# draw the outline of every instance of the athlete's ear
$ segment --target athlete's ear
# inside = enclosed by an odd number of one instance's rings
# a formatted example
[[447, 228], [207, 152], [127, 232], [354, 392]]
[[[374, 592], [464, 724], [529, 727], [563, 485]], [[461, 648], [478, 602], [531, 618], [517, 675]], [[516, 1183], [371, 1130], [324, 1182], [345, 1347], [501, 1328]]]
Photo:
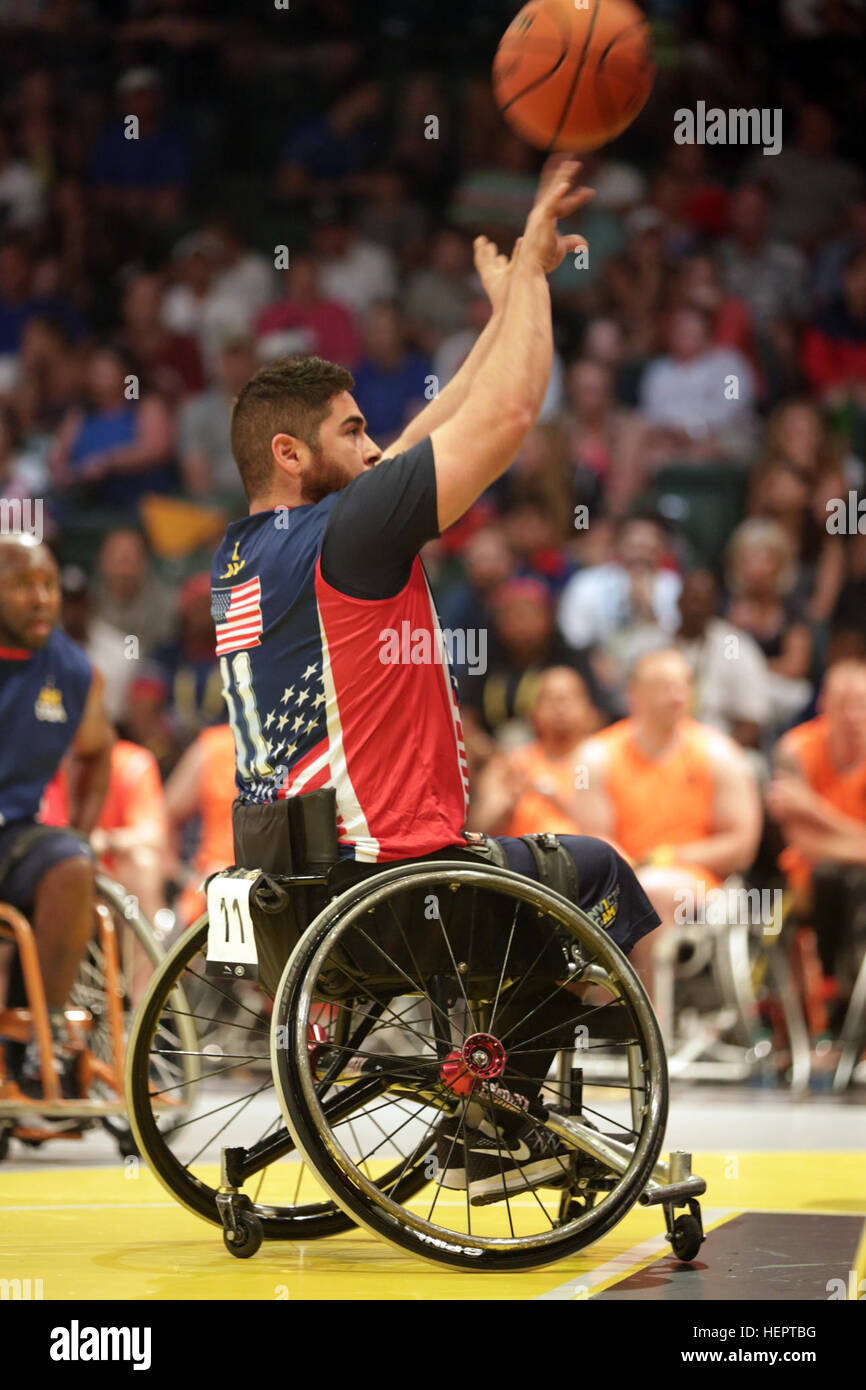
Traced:
[[271, 445], [273, 458], [276, 464], [283, 473], [296, 480], [300, 479], [302, 470], [302, 462], [299, 450], [301, 442], [296, 437], [286, 434], [278, 434], [273, 437]]

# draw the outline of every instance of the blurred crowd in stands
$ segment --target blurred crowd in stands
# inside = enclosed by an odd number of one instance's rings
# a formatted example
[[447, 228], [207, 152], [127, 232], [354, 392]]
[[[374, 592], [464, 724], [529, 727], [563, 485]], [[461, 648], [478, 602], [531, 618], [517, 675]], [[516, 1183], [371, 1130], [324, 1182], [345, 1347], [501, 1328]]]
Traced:
[[[207, 575], [216, 536], [245, 505], [228, 443], [231, 399], [261, 361], [312, 352], [350, 367], [371, 436], [383, 447], [463, 362], [490, 311], [472, 264], [472, 237], [483, 231], [509, 252], [532, 201], [542, 157], [509, 132], [491, 100], [489, 59], [515, 5], [493, 0], [462, 8], [299, 0], [268, 15], [187, 0], [102, 7], [61, 1], [0, 8], [0, 498], [44, 498], [47, 535], [62, 564], [65, 624], [106, 675], [110, 710], [125, 740], [153, 755], [150, 819], [177, 832], [177, 864], [230, 861], [213, 768], [222, 759], [221, 810], [231, 801], [231, 754], [214, 655]], [[866, 823], [866, 699], [857, 662], [866, 659], [866, 504], [858, 532], [856, 502], [866, 495], [866, 198], [862, 138], [866, 104], [862, 5], [799, 2], [746, 6], [727, 0], [658, 0], [645, 6], [655, 29], [659, 73], [649, 105], [620, 142], [585, 159], [584, 179], [598, 191], [579, 224], [590, 245], [588, 265], [567, 260], [551, 278], [557, 354], [542, 415], [507, 476], [424, 555], [445, 630], [487, 632], [485, 669], [457, 668], [474, 776], [471, 824], [496, 831], [575, 828], [570, 793], [580, 743], [646, 703], [629, 674], [656, 651], [680, 652], [682, 667], [667, 670], [671, 705], [734, 741], [757, 782], [768, 781], [777, 740], [815, 714], [823, 673], [848, 661], [847, 750], [859, 789], [846, 814]], [[783, 148], [675, 143], [675, 110], [705, 106], [782, 108]], [[801, 823], [777, 786], [766, 825]], [[829, 526], [828, 502], [853, 495], [846, 526]], [[206, 850], [181, 828], [200, 821], [206, 788]], [[781, 845], [770, 838], [763, 867], [772, 874]]]

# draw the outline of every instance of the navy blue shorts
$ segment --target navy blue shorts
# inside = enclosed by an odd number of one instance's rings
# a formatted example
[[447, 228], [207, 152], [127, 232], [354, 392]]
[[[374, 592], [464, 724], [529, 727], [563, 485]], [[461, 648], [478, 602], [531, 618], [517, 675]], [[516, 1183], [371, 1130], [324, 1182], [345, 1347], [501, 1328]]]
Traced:
[[[0, 882], [0, 898], [27, 914], [31, 913], [39, 883], [46, 873], [57, 864], [72, 858], [93, 859], [92, 851], [74, 833], [62, 828], [57, 828], [40, 836], [22, 858], [16, 861]], [[32, 829], [34, 821], [19, 821], [0, 827], [0, 865], [22, 834]]]
[[[578, 905], [598, 926], [603, 928], [627, 955], [640, 939], [660, 924], [660, 919], [631, 867], [607, 842], [590, 836], [557, 835], [558, 841], [571, 856], [576, 866], [578, 878]], [[509, 868], [530, 878], [538, 880], [535, 860], [531, 851], [522, 839], [507, 837], [496, 837], [506, 853]]]

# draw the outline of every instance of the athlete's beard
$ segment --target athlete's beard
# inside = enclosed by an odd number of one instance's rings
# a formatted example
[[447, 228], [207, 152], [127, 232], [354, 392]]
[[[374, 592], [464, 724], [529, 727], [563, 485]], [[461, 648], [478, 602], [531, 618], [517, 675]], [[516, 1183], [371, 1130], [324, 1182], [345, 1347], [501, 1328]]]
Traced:
[[344, 465], [328, 459], [319, 446], [310, 445], [313, 458], [304, 470], [301, 483], [301, 498], [304, 503], [316, 504], [332, 493], [342, 490], [353, 478]]
[[22, 648], [33, 651], [39, 650], [45, 646], [51, 634], [47, 633], [45, 637], [28, 638], [25, 624], [12, 623], [0, 609], [0, 646]]

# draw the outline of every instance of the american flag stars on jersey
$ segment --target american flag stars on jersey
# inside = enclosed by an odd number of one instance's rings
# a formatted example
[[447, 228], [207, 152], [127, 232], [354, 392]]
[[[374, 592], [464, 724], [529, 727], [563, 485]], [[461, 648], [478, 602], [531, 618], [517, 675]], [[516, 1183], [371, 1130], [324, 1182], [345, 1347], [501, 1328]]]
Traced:
[[326, 733], [325, 716], [325, 695], [320, 663], [309, 663], [294, 682], [284, 687], [275, 707], [269, 710], [262, 721], [268, 758], [274, 768], [272, 778], [252, 780], [250, 799], [256, 801], [270, 799], [276, 786], [278, 797], [284, 796], [295, 773], [306, 765], [309, 755], [318, 753]]
[[217, 657], [246, 648], [259, 646], [262, 632], [261, 591], [261, 580], [257, 577], [240, 584], [225, 588], [213, 588], [211, 610], [216, 627], [216, 653]]

